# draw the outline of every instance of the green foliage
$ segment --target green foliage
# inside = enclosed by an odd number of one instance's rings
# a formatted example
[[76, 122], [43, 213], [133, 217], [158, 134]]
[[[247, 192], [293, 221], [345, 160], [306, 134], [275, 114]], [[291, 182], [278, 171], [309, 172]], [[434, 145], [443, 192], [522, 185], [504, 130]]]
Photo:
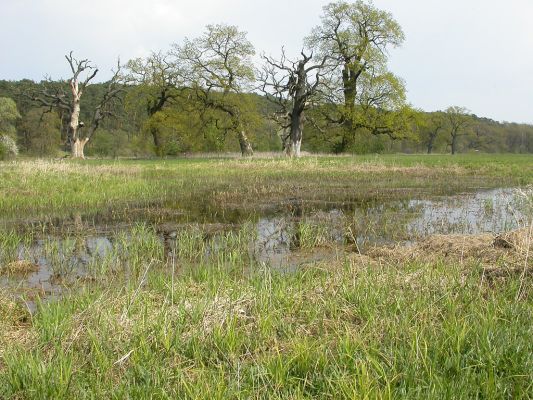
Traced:
[[200, 37], [190, 40], [186, 38], [183, 45], [173, 45], [179, 57], [185, 64], [184, 68], [188, 73], [188, 79], [203, 88], [225, 92], [239, 93], [250, 88], [255, 76], [252, 58], [255, 54], [255, 49], [244, 33], [235, 26], [223, 24], [207, 25], [205, 32]]
[[20, 135], [20, 142], [24, 151], [35, 156], [53, 156], [57, 154], [61, 141], [61, 136], [60, 132], [61, 126], [61, 121], [58, 115], [54, 112], [46, 112], [47, 110], [37, 108], [31, 110], [24, 115], [18, 127], [18, 131]]
[[127, 71], [124, 75], [123, 80], [133, 85], [127, 96], [126, 106], [128, 110], [136, 115], [141, 114], [140, 109], [141, 109], [150, 116], [159, 111], [177, 98], [179, 94], [179, 88], [182, 83], [182, 73], [173, 54], [169, 52], [165, 53], [161, 52], [154, 52], [146, 58], [138, 58], [130, 60], [127, 64]]
[[120, 130], [99, 129], [98, 134], [93, 137], [86, 147], [86, 154], [90, 156], [95, 155], [105, 157], [111, 157], [115, 158], [120, 156], [127, 157], [134, 156], [134, 151], [132, 148], [132, 143], [126, 131]]
[[238, 137], [242, 155], [251, 155], [253, 151], [249, 142], [248, 133], [253, 127], [254, 116], [253, 103], [249, 103], [243, 93], [252, 89], [254, 78], [254, 69], [252, 57], [255, 53], [254, 47], [246, 37], [246, 33], [241, 31], [235, 26], [221, 24], [217, 25], [208, 25], [203, 35], [193, 40], [186, 39], [183, 45], [175, 45], [175, 50], [186, 72], [188, 85], [192, 88], [192, 95], [200, 109], [200, 113], [205, 124], [214, 126], [225, 136], [229, 131]]
[[[400, 127], [394, 134], [402, 139], [393, 140], [386, 134], [380, 135], [375, 139], [368, 139], [369, 132], [363, 128], [353, 131], [344, 131], [342, 125], [327, 125], [324, 115], [333, 116], [337, 112], [331, 104], [316, 105], [308, 111], [308, 115], [321, 127], [322, 131], [317, 130], [315, 126], [308, 122], [305, 128], [303, 145], [305, 150], [325, 153], [342, 151], [353, 152], [427, 152], [427, 142], [432, 120], [438, 113], [424, 113], [406, 109], [403, 118], [398, 118], [404, 109], [398, 109], [395, 114], [381, 113], [374, 109], [369, 114], [375, 122], [382, 120]], [[129, 87], [124, 107], [117, 108], [117, 117], [103, 122], [101, 130], [106, 138], [99, 142], [100, 130], [86, 147], [87, 154], [96, 155], [130, 154], [134, 156], [149, 156], [154, 154], [152, 136], [146, 129], [148, 117], [145, 102], [140, 100], [141, 92], [147, 89], [139, 85]], [[187, 146], [183, 147], [184, 139], [171, 139], [179, 145], [174, 153], [204, 151], [238, 151], [239, 147], [234, 135], [224, 135], [224, 131], [215, 127], [216, 113], [205, 113], [202, 122], [201, 108], [193, 97], [184, 96], [180, 101], [173, 101], [164, 107], [165, 113], [182, 115], [178, 124], [181, 128], [174, 130], [167, 126], [165, 136], [175, 133], [181, 136], [185, 135]], [[498, 122], [470, 114], [470, 127], [458, 141], [458, 150], [462, 152], [479, 151], [493, 153], [533, 153], [533, 125]], [[39, 125], [41, 110], [28, 105], [25, 97], [15, 94], [30, 84], [26, 81], [14, 82], [0, 82], [0, 97], [12, 93], [22, 115], [15, 125], [17, 142], [22, 153], [34, 155], [53, 155], [61, 150], [62, 142], [57, 137], [55, 117], [49, 116]], [[255, 148], [260, 151], [280, 151], [281, 147], [277, 126], [268, 117], [273, 111], [270, 103], [265, 97], [245, 92], [237, 95], [248, 108], [250, 114], [245, 116], [250, 125], [249, 134]], [[87, 121], [102, 89], [99, 83], [87, 87], [82, 118]], [[116, 149], [103, 150], [104, 142], [114, 143], [108, 132], [127, 131], [127, 135], [121, 134], [121, 141], [127, 141], [127, 151], [122, 153]], [[438, 133], [433, 152], [443, 153], [449, 150], [449, 130], [443, 128]], [[380, 144], [381, 149], [368, 146], [368, 140]], [[217, 114], [222, 127], [224, 120], [222, 114]], [[32, 150], [31, 139], [39, 143]], [[34, 90], [38, 90], [40, 84], [33, 83]], [[98, 151], [90, 150], [98, 142]], [[44, 154], [38, 154], [38, 148], [43, 148]], [[228, 96], [228, 101], [235, 101]], [[343, 137], [347, 143], [342, 144]]]
[[454, 154], [458, 151], [458, 142], [460, 137], [466, 135], [470, 133], [470, 129], [472, 122], [472, 118], [471, 118], [467, 109], [463, 107], [452, 106], [445, 110], [444, 116], [447, 122], [450, 138], [449, 145], [451, 149], [451, 153]]
[[376, 135], [386, 134], [395, 139], [401, 139], [413, 135], [411, 116], [413, 112], [406, 104], [405, 87], [404, 82], [387, 69], [387, 48], [399, 46], [404, 41], [404, 35], [400, 26], [388, 12], [375, 8], [372, 3], [359, 0], [354, 3], [340, 1], [326, 5], [323, 12], [321, 24], [313, 30], [312, 34], [306, 39], [308, 46], [316, 50], [322, 56], [326, 55], [336, 62], [328, 87], [338, 87], [331, 95], [339, 106], [329, 110], [328, 122], [335, 121], [343, 127], [340, 137], [332, 139], [334, 152], [345, 152], [358, 139], [358, 133], [366, 131]]
[[352, 3], [341, 1], [332, 2], [324, 6], [320, 25], [316, 27], [306, 41], [309, 46], [318, 48], [325, 54], [332, 54], [340, 58], [343, 54], [354, 54], [350, 61], [355, 64], [356, 58], [360, 58], [360, 64], [367, 60], [380, 63], [385, 61], [384, 50], [390, 46], [396, 47], [402, 44], [405, 38], [402, 28], [389, 12], [377, 9], [370, 1], [358, 0]]
[[15, 137], [16, 132], [15, 125], [16, 120], [20, 117], [16, 104], [11, 98], [0, 97], [0, 135], [4, 135], [12, 137]]
[[17, 156], [18, 154], [18, 148], [15, 141], [16, 133], [15, 122], [20, 116], [17, 109], [16, 104], [11, 98], [0, 97], [0, 160]]
[[[142, 130], [147, 133], [157, 130], [159, 137], [161, 149], [161, 155], [174, 156], [187, 152], [212, 151], [216, 151], [221, 149], [223, 144], [223, 140], [215, 135], [213, 135], [213, 130], [203, 126], [200, 114], [194, 111], [187, 113], [174, 108], [167, 108], [152, 115], [145, 123]], [[203, 140], [197, 140], [200, 135], [204, 135]]]
[[432, 153], [437, 147], [441, 147], [444, 140], [444, 135], [446, 128], [446, 120], [444, 114], [440, 112], [426, 114], [420, 113], [417, 125], [418, 126], [419, 142], [426, 147], [428, 154]]

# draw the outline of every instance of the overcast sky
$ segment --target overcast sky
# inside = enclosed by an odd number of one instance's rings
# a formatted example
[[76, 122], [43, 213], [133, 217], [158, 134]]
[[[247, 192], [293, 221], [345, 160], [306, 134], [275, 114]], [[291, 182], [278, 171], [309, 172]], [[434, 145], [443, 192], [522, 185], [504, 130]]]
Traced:
[[[47, 74], [55, 79], [68, 77], [68, 66], [63, 56], [72, 49], [76, 55], [93, 60], [101, 70], [101, 80], [110, 76], [108, 72], [119, 55], [123, 61], [148, 54], [152, 50], [167, 49], [170, 43], [179, 42], [186, 36], [194, 37], [200, 34], [206, 24], [223, 22], [237, 25], [248, 33], [258, 52], [277, 54], [282, 44], [290, 52], [296, 52], [301, 46], [303, 37], [318, 23], [324, 0], [87, 0], [0, 0], [0, 79], [16, 80], [24, 78], [40, 80]], [[390, 53], [390, 69], [406, 81], [409, 103], [428, 111], [443, 109], [451, 105], [465, 106], [475, 114], [503, 121], [533, 123], [533, 0], [373, 0], [376, 6], [391, 12], [405, 30], [406, 43]]]

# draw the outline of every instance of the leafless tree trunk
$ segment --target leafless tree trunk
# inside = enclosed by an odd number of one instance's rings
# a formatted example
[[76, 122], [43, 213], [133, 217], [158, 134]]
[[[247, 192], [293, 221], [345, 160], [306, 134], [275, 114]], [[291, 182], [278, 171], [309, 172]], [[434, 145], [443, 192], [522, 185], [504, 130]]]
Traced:
[[[287, 61], [283, 50], [280, 62], [264, 55], [266, 64], [261, 77], [261, 90], [266, 94], [268, 99], [274, 102], [280, 109], [274, 114], [274, 120], [280, 124], [283, 130], [288, 129], [288, 137], [282, 137], [285, 153], [291, 157], [300, 157], [305, 117], [305, 111], [311, 99], [318, 94], [324, 67], [328, 57], [324, 57], [321, 63], [307, 66], [312, 59], [312, 55], [308, 56], [302, 51], [302, 58], [296, 62]], [[314, 82], [310, 82], [309, 74], [316, 72]]]
[[244, 130], [241, 130], [239, 133], [238, 138], [240, 146], [240, 148], [242, 156], [249, 157], [253, 156], [254, 152], [250, 142]]
[[[36, 95], [27, 95], [33, 100], [42, 106], [48, 107], [50, 111], [55, 108], [61, 110], [61, 114], [66, 116], [65, 120], [68, 120], [66, 143], [71, 153], [71, 158], [85, 159], [84, 151], [86, 146], [105, 117], [114, 115], [112, 108], [114, 102], [119, 96], [123, 89], [118, 83], [121, 66], [117, 63], [117, 68], [112, 78], [108, 83], [103, 97], [95, 108], [92, 120], [86, 135], [82, 134], [86, 130], [84, 122], [80, 121], [81, 103], [82, 94], [89, 83], [96, 75], [98, 70], [90, 64], [89, 59], [78, 60], [73, 57], [72, 52], [65, 56], [73, 74], [69, 82], [70, 94], [68, 94], [62, 89], [58, 87], [54, 89], [46, 88]], [[80, 74], [87, 70], [90, 72], [82, 82], [79, 78]]]
[[[72, 51], [65, 57], [68, 62], [73, 75], [69, 82], [70, 92], [70, 96], [60, 88], [46, 88], [37, 94], [26, 95], [43, 107], [48, 107], [50, 111], [55, 108], [60, 109], [68, 114], [67, 145], [71, 151], [71, 157], [76, 158], [84, 158], [83, 150], [87, 141], [79, 137], [79, 129], [85, 125], [80, 121], [81, 99], [82, 95], [89, 82], [96, 76], [98, 69], [91, 65], [89, 59], [78, 60], [73, 57]], [[89, 72], [83, 81], [80, 81], [80, 75], [85, 71]]]
[[[88, 59], [76, 60], [70, 51], [69, 55], [65, 56], [70, 66], [73, 75], [70, 81], [71, 97], [72, 95], [70, 118], [68, 129], [67, 140], [71, 147], [71, 156], [74, 158], [84, 158], [84, 148], [89, 139], [90, 138], [80, 138], [77, 131], [85, 125], [79, 120], [81, 108], [81, 98], [84, 91], [92, 79], [96, 76], [98, 69], [93, 67]], [[80, 82], [78, 77], [86, 70], [93, 70], [87, 76], [84, 81]]]
[[291, 157], [301, 157], [301, 145], [303, 136], [304, 118], [304, 109], [299, 107], [294, 106], [291, 118], [290, 124], [289, 145], [287, 151], [287, 155]]
[[71, 142], [71, 150], [72, 158], [79, 158], [83, 159], [85, 158], [84, 151], [85, 146], [89, 140], [89, 138], [85, 138], [81, 139], [78, 136], [76, 139]]

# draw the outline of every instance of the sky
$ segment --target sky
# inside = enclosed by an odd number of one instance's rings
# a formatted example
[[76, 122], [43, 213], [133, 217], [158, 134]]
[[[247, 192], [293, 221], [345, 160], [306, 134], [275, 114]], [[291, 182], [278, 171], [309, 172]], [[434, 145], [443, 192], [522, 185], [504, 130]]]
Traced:
[[[277, 54], [283, 44], [289, 54], [297, 54], [302, 45], [302, 40], [319, 21], [326, 0], [78, 0], [0, 0], [0, 79], [15, 80], [27, 78], [39, 81], [46, 76], [56, 79], [68, 77], [69, 67], [64, 57], [71, 49], [78, 58], [90, 58], [100, 69], [99, 76], [102, 81], [111, 76], [110, 71], [119, 56], [122, 61], [147, 55], [152, 51], [168, 49], [171, 43], [179, 43], [186, 37], [192, 38], [201, 34], [206, 24], [219, 23], [232, 24], [247, 32], [258, 53]], [[533, 0], [374, 0], [374, 6], [391, 12], [405, 32], [406, 40], [401, 47], [390, 51], [390, 70], [405, 80], [408, 92], [408, 101], [415, 107], [428, 111], [442, 110], [452, 105], [463, 106], [478, 115], [501, 121], [533, 123]]]

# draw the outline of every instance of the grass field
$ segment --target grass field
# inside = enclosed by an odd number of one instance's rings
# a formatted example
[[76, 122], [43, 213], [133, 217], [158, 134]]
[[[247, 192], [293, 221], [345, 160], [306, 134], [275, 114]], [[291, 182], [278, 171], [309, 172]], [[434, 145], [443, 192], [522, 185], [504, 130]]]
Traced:
[[[137, 225], [120, 238], [117, 252], [91, 263], [87, 275], [65, 285], [60, 297], [46, 300], [35, 294], [36, 310], [30, 313], [17, 291], [1, 286], [0, 303], [0, 399], [109, 399], [195, 399], [374, 399], [445, 399], [533, 399], [533, 278], [530, 252], [531, 230], [521, 247], [505, 246], [493, 252], [491, 243], [470, 253], [465, 250], [477, 238], [461, 237], [458, 251], [432, 251], [421, 245], [418, 252], [397, 249], [365, 254], [340, 250], [327, 260], [309, 263], [289, 273], [253, 261], [247, 248], [252, 232], [246, 219], [273, 204], [295, 199], [307, 201], [359, 202], [449, 194], [490, 187], [523, 187], [533, 184], [532, 156], [451, 156], [310, 157], [299, 160], [271, 159], [193, 159], [138, 161], [24, 161], [0, 164], [0, 276], [24, 275], [24, 263], [14, 263], [19, 245], [32, 242], [37, 232], [18, 228], [27, 221], [38, 221], [53, 216], [171, 209], [207, 219], [220, 218], [220, 213], [242, 211], [243, 225], [218, 239], [215, 252], [205, 252], [204, 233], [195, 229], [179, 231], [169, 254], [153, 226]], [[306, 251], [323, 245], [313, 229], [300, 237]], [[65, 260], [59, 248], [48, 246], [54, 269], [60, 272]]]
[[463, 156], [369, 156], [347, 157], [311, 157], [298, 160], [274, 159], [188, 159], [140, 161], [27, 161], [0, 164], [0, 217], [10, 216], [19, 218], [34, 215], [62, 214], [75, 211], [89, 213], [108, 208], [113, 209], [151, 205], [181, 207], [204, 212], [209, 209], [246, 208], [270, 204], [288, 197], [308, 199], [335, 200], [354, 199], [362, 201], [387, 197], [411, 198], [418, 193], [446, 194], [483, 187], [524, 186], [533, 183], [533, 163], [530, 155], [467, 155]]

